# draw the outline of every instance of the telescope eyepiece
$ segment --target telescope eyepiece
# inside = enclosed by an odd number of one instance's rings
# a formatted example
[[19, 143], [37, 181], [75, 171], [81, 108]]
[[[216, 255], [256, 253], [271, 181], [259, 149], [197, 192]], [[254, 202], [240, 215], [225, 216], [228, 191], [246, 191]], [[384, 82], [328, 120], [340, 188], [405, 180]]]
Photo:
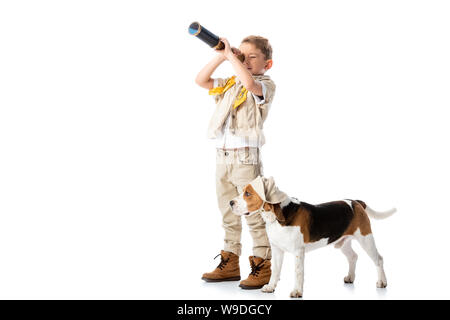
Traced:
[[219, 37], [200, 25], [198, 22], [194, 22], [189, 26], [188, 30], [190, 34], [198, 38], [210, 46], [210, 47], [215, 48], [221, 43]]
[[201, 26], [198, 22], [194, 22], [189, 26], [188, 30], [190, 34], [195, 36], [199, 34], [201, 31]]

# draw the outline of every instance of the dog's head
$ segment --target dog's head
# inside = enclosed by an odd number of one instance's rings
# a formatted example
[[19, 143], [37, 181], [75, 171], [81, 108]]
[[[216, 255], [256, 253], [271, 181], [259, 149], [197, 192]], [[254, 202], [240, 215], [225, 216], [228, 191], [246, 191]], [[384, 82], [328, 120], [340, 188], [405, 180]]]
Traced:
[[279, 190], [275, 185], [274, 179], [271, 177], [267, 179], [259, 176], [249, 184], [244, 187], [242, 193], [238, 196], [230, 201], [230, 205], [233, 213], [240, 216], [245, 215], [252, 215], [262, 211], [273, 211], [273, 204], [279, 203], [283, 201], [287, 198], [287, 195]]

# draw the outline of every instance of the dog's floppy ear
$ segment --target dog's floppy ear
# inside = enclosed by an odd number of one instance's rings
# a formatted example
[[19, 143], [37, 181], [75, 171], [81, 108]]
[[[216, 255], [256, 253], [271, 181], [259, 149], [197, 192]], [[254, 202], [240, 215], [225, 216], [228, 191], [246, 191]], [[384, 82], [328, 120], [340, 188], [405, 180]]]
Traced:
[[275, 214], [276, 218], [281, 224], [286, 223], [286, 220], [283, 214], [281, 207], [278, 205], [274, 205], [273, 208], [273, 210]]
[[272, 204], [265, 202], [263, 207], [264, 211], [269, 211], [274, 212], [274, 206]]
[[269, 211], [275, 214], [276, 219], [281, 223], [285, 223], [286, 221], [281, 209], [279, 205], [275, 204], [276, 205], [266, 202], [263, 207], [264, 211]]

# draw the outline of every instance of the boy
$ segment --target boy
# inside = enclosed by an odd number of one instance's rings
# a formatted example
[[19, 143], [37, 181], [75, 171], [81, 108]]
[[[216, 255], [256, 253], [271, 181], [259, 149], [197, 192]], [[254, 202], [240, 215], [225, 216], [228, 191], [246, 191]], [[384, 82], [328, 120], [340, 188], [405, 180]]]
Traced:
[[[221, 261], [214, 271], [203, 274], [202, 279], [209, 282], [230, 281], [240, 280], [239, 257], [241, 253], [241, 217], [234, 215], [229, 204], [230, 200], [237, 196], [244, 186], [263, 173], [260, 157], [260, 149], [264, 143], [263, 124], [267, 116], [275, 91], [275, 84], [269, 77], [263, 74], [272, 67], [272, 49], [267, 39], [257, 36], [249, 36], [243, 40], [239, 48], [231, 48], [227, 39], [221, 38], [225, 46], [214, 59], [205, 66], [197, 76], [196, 83], [203, 88], [208, 89], [210, 94], [215, 96], [217, 106], [209, 124], [208, 137], [216, 140], [217, 153], [216, 158], [216, 190], [219, 208], [222, 214], [223, 227], [225, 231], [224, 248], [220, 253]], [[257, 289], [268, 283], [271, 275], [270, 266], [271, 251], [263, 220], [260, 215], [254, 215], [246, 218], [253, 241], [253, 256], [249, 257], [252, 272], [247, 279], [240, 282], [240, 287], [244, 289]], [[220, 64], [226, 60], [230, 62], [237, 76], [225, 79], [212, 79], [211, 75]], [[242, 52], [245, 58], [243, 64], [236, 56]]]

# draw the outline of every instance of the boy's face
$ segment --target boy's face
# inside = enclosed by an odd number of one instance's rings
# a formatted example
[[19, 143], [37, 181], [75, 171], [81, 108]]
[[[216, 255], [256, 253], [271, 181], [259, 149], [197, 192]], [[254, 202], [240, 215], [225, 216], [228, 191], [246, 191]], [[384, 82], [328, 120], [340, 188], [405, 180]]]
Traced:
[[245, 55], [244, 67], [245, 65], [252, 75], [261, 75], [263, 74], [272, 67], [272, 60], [265, 60], [265, 57], [261, 50], [257, 48], [251, 43], [241, 43], [239, 49], [241, 53]]

